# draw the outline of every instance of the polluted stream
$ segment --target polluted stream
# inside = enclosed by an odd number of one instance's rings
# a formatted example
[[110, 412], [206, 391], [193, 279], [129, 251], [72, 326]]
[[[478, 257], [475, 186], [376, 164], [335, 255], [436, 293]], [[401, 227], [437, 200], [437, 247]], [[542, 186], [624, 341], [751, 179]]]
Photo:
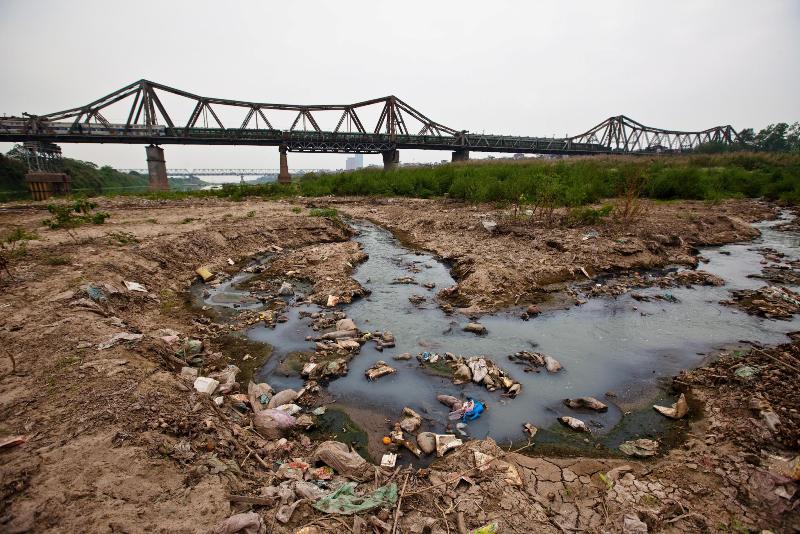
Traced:
[[[800, 258], [800, 236], [772, 229], [786, 218], [754, 225], [763, 233], [753, 241], [700, 250], [701, 269], [723, 278], [726, 285], [640, 289], [615, 297], [595, 297], [576, 307], [547, 311], [528, 321], [520, 320], [520, 309], [480, 316], [479, 320], [489, 332], [482, 336], [463, 331], [470, 318], [458, 313], [446, 314], [436, 303], [436, 292], [455, 284], [448, 267], [433, 255], [404, 247], [389, 231], [363, 220], [348, 221], [369, 259], [357, 267], [353, 276], [370, 294], [349, 304], [337, 306], [363, 331], [392, 331], [397, 346], [380, 351], [369, 341], [348, 364], [348, 373], [326, 385], [327, 394], [346, 411], [371, 414], [374, 428], [365, 429], [375, 437], [389, 432], [387, 420], [396, 421], [406, 405], [423, 417], [422, 431], [445, 432], [449, 410], [435, 399], [440, 394], [475, 398], [488, 406], [483, 415], [463, 429], [470, 438], [492, 437], [499, 442], [526, 441], [521, 426], [528, 422], [541, 429], [536, 438], [538, 451], [587, 453], [595, 448], [614, 449], [624, 440], [642, 437], [668, 438], [686, 422], [671, 422], [650, 408], [654, 401], [666, 406], [673, 402], [667, 383], [682, 370], [700, 365], [708, 353], [748, 341], [771, 345], [786, 341], [785, 333], [800, 329], [800, 318], [784, 321], [761, 318], [719, 303], [729, 299], [731, 290], [757, 288], [766, 282], [751, 276], [761, 273], [763, 256], [756, 250], [767, 246], [793, 259]], [[314, 342], [306, 339], [320, 335], [300, 312], [326, 311], [310, 303], [288, 307], [287, 321], [274, 327], [256, 326], [246, 331], [249, 339], [273, 346], [273, 355], [255, 377], [278, 389], [303, 387], [300, 375], [287, 375], [280, 363], [292, 352], [314, 352]], [[502, 396], [502, 388], [494, 392], [472, 383], [454, 385], [449, 377], [437, 375], [419, 365], [416, 356], [425, 351], [442, 355], [447, 352], [466, 357], [478, 355], [491, 359], [523, 387], [515, 399]], [[203, 303], [221, 310], [259, 309], [259, 302], [235, 286], [253, 275], [241, 273], [207, 293]], [[507, 357], [520, 351], [535, 351], [554, 356], [564, 368], [559, 373], [528, 372]], [[607, 413], [570, 409], [562, 403], [565, 398], [592, 396], [609, 405]], [[559, 425], [557, 416], [575, 416], [588, 424], [592, 435], [574, 432]], [[364, 372], [381, 359], [398, 371], [370, 382]], [[648, 297], [667, 296], [668, 300], [635, 301], [632, 294]], [[392, 356], [410, 352], [411, 361], [394, 361]], [[395, 283], [402, 277], [413, 277], [414, 283]], [[426, 299], [414, 305], [409, 299], [419, 296]]]

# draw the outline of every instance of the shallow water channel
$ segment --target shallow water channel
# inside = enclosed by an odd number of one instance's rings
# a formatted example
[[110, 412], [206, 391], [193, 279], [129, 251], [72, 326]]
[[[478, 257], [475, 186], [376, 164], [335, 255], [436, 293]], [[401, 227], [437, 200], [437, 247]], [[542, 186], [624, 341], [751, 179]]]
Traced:
[[[612, 448], [626, 439], [667, 432], [670, 423], [649, 408], [653, 400], [672, 403], [662, 385], [682, 369], [698, 366], [710, 351], [745, 340], [768, 344], [786, 341], [785, 333], [800, 329], [800, 320], [778, 321], [755, 317], [719, 303], [734, 289], [757, 287], [765, 282], [747, 275], [760, 273], [762, 257], [754, 248], [771, 247], [796, 259], [800, 254], [800, 236], [771, 229], [778, 221], [757, 224], [763, 235], [754, 241], [701, 250], [701, 256], [708, 261], [699, 267], [726, 279], [725, 286], [636, 290], [639, 295], [671, 293], [678, 302], [632, 300], [630, 293], [616, 298], [594, 298], [580, 306], [546, 312], [526, 322], [520, 319], [518, 310], [482, 316], [479, 321], [489, 329], [484, 337], [461, 331], [468, 319], [460, 314], [447, 315], [434, 304], [435, 292], [455, 283], [447, 266], [429, 254], [404, 248], [388, 231], [365, 221], [350, 221], [369, 259], [357, 268], [354, 276], [372, 294], [340, 308], [363, 330], [391, 330], [396, 336], [396, 347], [379, 352], [368, 342], [349, 364], [349, 374], [328, 384], [328, 392], [339, 404], [397, 419], [403, 406], [410, 406], [426, 419], [423, 428], [442, 432], [447, 421], [447, 409], [436, 401], [437, 393], [471, 396], [486, 402], [490, 409], [466, 429], [472, 438], [494, 437], [497, 441], [522, 440], [521, 425], [526, 421], [546, 430], [536, 438], [544, 443], [570, 442], [581, 446], [585, 437], [560, 428], [555, 417], [568, 414], [587, 421], [596, 440]], [[488, 356], [522, 384], [522, 392], [513, 400], [472, 384], [456, 386], [447, 378], [427, 373], [414, 361], [393, 361], [391, 356], [409, 351], [413, 356], [423, 351]], [[309, 327], [311, 319], [299, 319], [299, 310], [315, 310], [316, 306], [303, 305], [289, 308], [289, 321], [274, 328], [258, 326], [247, 331], [248, 338], [274, 346], [273, 356], [257, 375], [277, 389], [302, 386], [300, 377], [287, 377], [276, 371], [280, 360], [293, 351], [313, 351], [313, 342], [304, 338], [315, 333]], [[565, 369], [558, 374], [526, 373], [507, 356], [526, 348], [550, 354], [560, 361]], [[581, 412], [563, 406], [564, 397], [594, 396], [609, 404], [608, 413]], [[371, 383], [363, 372], [379, 360], [384, 360], [399, 371]], [[214, 305], [227, 305], [219, 295], [232, 285], [223, 283], [205, 302]], [[417, 284], [395, 284], [393, 279], [411, 275]], [[413, 305], [408, 299], [415, 294], [427, 297], [421, 305]], [[433, 290], [423, 288], [423, 283], [435, 283]], [[609, 390], [617, 394], [615, 398], [603, 397]], [[623, 419], [623, 411], [633, 411]]]

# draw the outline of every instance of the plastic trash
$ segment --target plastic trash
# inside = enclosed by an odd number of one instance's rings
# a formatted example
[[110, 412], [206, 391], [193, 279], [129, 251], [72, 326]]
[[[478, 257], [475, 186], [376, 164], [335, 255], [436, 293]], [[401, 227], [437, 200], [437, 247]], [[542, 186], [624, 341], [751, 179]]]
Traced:
[[395, 466], [397, 458], [397, 454], [389, 452], [383, 455], [381, 461], [381, 467], [386, 467], [391, 468]]
[[196, 269], [196, 273], [202, 278], [205, 283], [213, 279], [215, 275], [205, 266], [201, 266]]
[[450, 450], [457, 448], [463, 444], [462, 440], [457, 438], [451, 434], [437, 434], [435, 437], [437, 456], [442, 457]]
[[354, 494], [355, 483], [350, 482], [344, 484], [331, 494], [320, 499], [313, 504], [314, 508], [325, 513], [350, 515], [368, 511], [379, 507], [392, 508], [397, 500], [397, 485], [393, 483], [362, 496], [358, 496]]
[[145, 286], [139, 283], [132, 281], [124, 281], [124, 284], [129, 291], [143, 292], [147, 293], [148, 291]]
[[268, 439], [277, 439], [283, 436], [285, 433], [296, 425], [296, 419], [284, 411], [266, 408], [256, 413], [253, 419], [253, 426]]
[[262, 520], [259, 514], [254, 512], [248, 512], [234, 515], [220, 522], [211, 530], [211, 534], [258, 534], [263, 526]]
[[314, 453], [313, 458], [313, 462], [322, 462], [332, 468], [341, 475], [353, 480], [362, 481], [371, 478], [372, 474], [371, 470], [367, 470], [368, 462], [357, 453], [350, 450], [346, 444], [335, 441], [325, 441], [319, 445]]
[[471, 402], [472, 406], [465, 412], [461, 418], [463, 422], [472, 421], [480, 417], [480, 415], [484, 412], [485, 408], [484, 404], [479, 401], [469, 398], [468, 399], [468, 403]]
[[219, 382], [213, 378], [200, 376], [195, 379], [194, 384], [194, 389], [201, 393], [210, 395], [214, 393], [218, 386]]

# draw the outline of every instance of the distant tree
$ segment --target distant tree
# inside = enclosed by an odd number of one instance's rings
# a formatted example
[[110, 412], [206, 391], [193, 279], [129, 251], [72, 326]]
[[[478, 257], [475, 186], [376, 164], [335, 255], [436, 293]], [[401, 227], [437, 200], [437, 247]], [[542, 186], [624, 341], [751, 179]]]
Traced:
[[786, 133], [787, 149], [792, 152], [800, 152], [800, 122], [796, 122], [790, 126]]
[[757, 149], [762, 151], [777, 152], [787, 151], [788, 147], [786, 136], [790, 126], [786, 123], [778, 123], [776, 124], [771, 124], [765, 128], [759, 131], [755, 138], [755, 144]]
[[739, 145], [743, 148], [753, 148], [755, 144], [755, 131], [751, 128], [746, 128], [737, 133], [737, 141]]

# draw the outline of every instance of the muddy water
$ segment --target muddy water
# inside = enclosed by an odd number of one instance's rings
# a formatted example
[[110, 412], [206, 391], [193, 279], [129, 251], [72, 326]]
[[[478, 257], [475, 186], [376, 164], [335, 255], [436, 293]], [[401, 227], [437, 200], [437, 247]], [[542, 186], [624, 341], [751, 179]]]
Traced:
[[[651, 410], [647, 401], [657, 398], [670, 402], [658, 385], [684, 368], [696, 366], [709, 351], [744, 340], [772, 343], [785, 342], [785, 333], [800, 328], [800, 320], [775, 321], [754, 317], [718, 303], [728, 298], [731, 289], [758, 287], [764, 282], [747, 276], [760, 273], [762, 256], [752, 249], [767, 246], [798, 258], [800, 243], [798, 236], [772, 230], [773, 223], [759, 224], [763, 236], [752, 242], [702, 250], [703, 268], [726, 279], [726, 286], [637, 290], [644, 295], [671, 293], [678, 302], [637, 302], [627, 294], [616, 299], [596, 298], [581, 306], [548, 312], [525, 323], [510, 311], [480, 318], [489, 335], [479, 337], [461, 330], [468, 318], [455, 314], [448, 317], [434, 303], [435, 292], [454, 283], [446, 266], [431, 255], [406, 249], [388, 232], [367, 222], [353, 221], [358, 240], [370, 258], [353, 275], [372, 294], [342, 308], [362, 330], [391, 330], [397, 338], [397, 347], [379, 352], [369, 342], [351, 362], [349, 374], [330, 383], [327, 390], [341, 404], [370, 410], [394, 419], [406, 404], [424, 415], [426, 428], [441, 432], [447, 420], [446, 409], [435, 398], [438, 393], [472, 396], [488, 403], [489, 411], [466, 429], [473, 438], [491, 436], [499, 440], [520, 439], [522, 422], [554, 430], [544, 436], [545, 441], [583, 440], [555, 424], [558, 415], [574, 415], [588, 422], [596, 438], [613, 447], [629, 437], [666, 431], [666, 422]], [[394, 362], [391, 355], [409, 352], [415, 355], [422, 351], [489, 356], [524, 386], [519, 397], [510, 401], [475, 385], [455, 386], [449, 380], [424, 372], [415, 361]], [[295, 307], [290, 310], [288, 323], [273, 328], [255, 327], [247, 333], [251, 339], [272, 344], [276, 353], [258, 376], [276, 387], [299, 387], [303, 381], [277, 373], [275, 368], [284, 355], [294, 351], [313, 350], [313, 344], [304, 338], [314, 334], [307, 319], [299, 319], [299, 310], [314, 307]], [[560, 374], [526, 373], [508, 359], [508, 355], [527, 348], [547, 353], [558, 359], [565, 368]], [[566, 397], [594, 396], [611, 405], [604, 415], [567, 409], [561, 402]], [[378, 360], [385, 360], [398, 369], [397, 373], [370, 383], [363, 372]], [[623, 413], [638, 399], [646, 408], [621, 422]], [[412, 276], [416, 284], [396, 284], [395, 278]], [[408, 298], [419, 294], [427, 299], [420, 305], [413, 305]], [[615, 399], [603, 397], [608, 390], [617, 393]], [[217, 293], [213, 297], [219, 305], [226, 299]], [[431, 291], [422, 286], [428, 282], [436, 285]]]

